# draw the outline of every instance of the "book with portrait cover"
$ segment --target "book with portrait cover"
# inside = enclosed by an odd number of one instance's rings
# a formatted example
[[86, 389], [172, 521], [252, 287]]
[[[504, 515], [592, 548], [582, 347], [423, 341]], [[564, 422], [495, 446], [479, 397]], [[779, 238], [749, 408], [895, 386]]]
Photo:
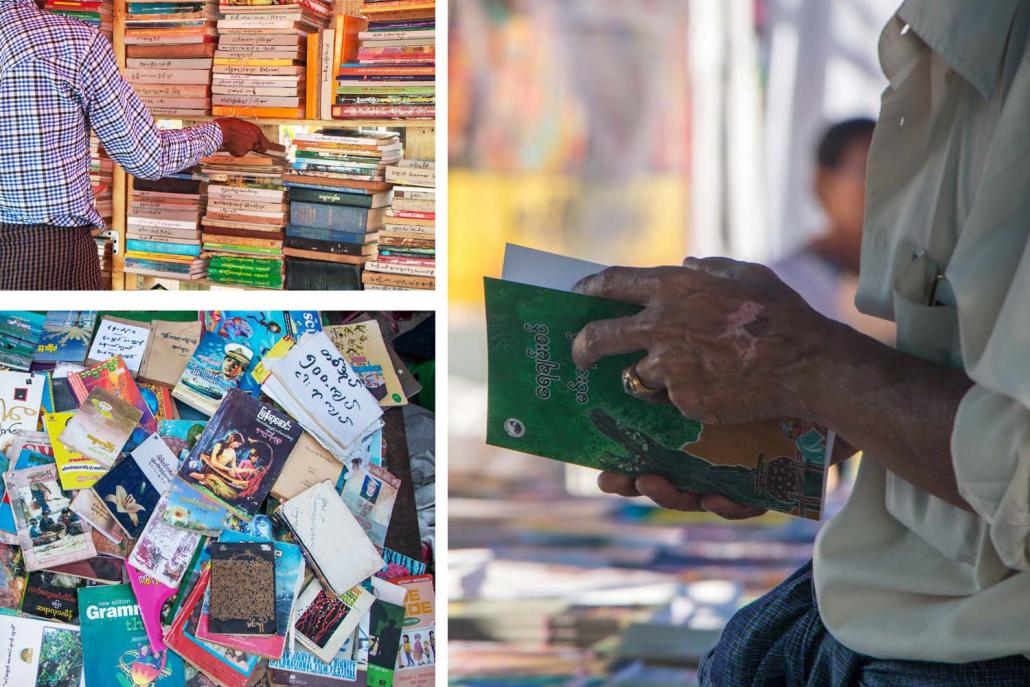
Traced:
[[129, 584], [89, 586], [78, 591], [78, 598], [81, 614], [81, 637], [85, 662], [85, 686], [100, 685], [115, 687], [185, 687], [184, 666], [181, 657], [170, 651], [155, 651], [150, 644], [141, 617], [141, 611], [132, 588]]
[[824, 484], [832, 440], [825, 429], [807, 420], [787, 419], [736, 426], [713, 426], [683, 417], [674, 406], [651, 403], [628, 395], [622, 387], [622, 372], [638, 362], [644, 352], [603, 358], [589, 370], [579, 371], [572, 362], [571, 343], [588, 322], [635, 315], [642, 307], [510, 280], [485, 278], [489, 370], [487, 444], [633, 477], [649, 474], [660, 474], [680, 489], [702, 493], [718, 493], [738, 502], [817, 520], [823, 511]]

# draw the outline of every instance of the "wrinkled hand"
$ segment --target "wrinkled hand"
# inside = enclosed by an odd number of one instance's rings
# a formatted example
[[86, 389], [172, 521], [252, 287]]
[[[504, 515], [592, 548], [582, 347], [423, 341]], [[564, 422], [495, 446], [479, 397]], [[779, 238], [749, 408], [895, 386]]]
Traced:
[[602, 357], [646, 350], [647, 354], [635, 368], [645, 386], [661, 391], [656, 396], [675, 405], [684, 416], [710, 423], [734, 424], [763, 421], [787, 416], [812, 417], [806, 391], [815, 385], [809, 383], [819, 374], [819, 362], [832, 337], [834, 324], [814, 310], [767, 267], [723, 258], [687, 259], [682, 267], [633, 268], [613, 267], [579, 281], [576, 292], [642, 305], [645, 309], [634, 316], [592, 322], [582, 329], [573, 342], [573, 357], [577, 366], [586, 370]]
[[627, 476], [611, 472], [602, 472], [598, 478], [598, 486], [604, 492], [627, 497], [646, 496], [664, 509], [699, 512], [707, 511], [730, 520], [743, 519], [760, 516], [767, 512], [765, 509], [735, 502], [719, 494], [702, 494], [680, 491], [664, 478], [657, 475], [644, 475], [635, 480]]
[[236, 157], [241, 157], [251, 152], [267, 152], [269, 142], [260, 128], [254, 124], [235, 117], [214, 119], [215, 123], [221, 128], [223, 136], [223, 143], [221, 149]]

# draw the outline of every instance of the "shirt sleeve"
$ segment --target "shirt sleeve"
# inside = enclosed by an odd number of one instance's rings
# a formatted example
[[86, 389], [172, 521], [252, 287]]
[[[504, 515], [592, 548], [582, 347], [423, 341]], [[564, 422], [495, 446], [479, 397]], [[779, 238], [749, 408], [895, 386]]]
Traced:
[[85, 53], [78, 88], [87, 118], [109, 156], [117, 162], [130, 174], [145, 179], [159, 179], [197, 164], [201, 158], [217, 151], [223, 143], [221, 128], [213, 122], [190, 128], [175, 130], [160, 130], [146, 107], [121, 75], [109, 43], [98, 33]]

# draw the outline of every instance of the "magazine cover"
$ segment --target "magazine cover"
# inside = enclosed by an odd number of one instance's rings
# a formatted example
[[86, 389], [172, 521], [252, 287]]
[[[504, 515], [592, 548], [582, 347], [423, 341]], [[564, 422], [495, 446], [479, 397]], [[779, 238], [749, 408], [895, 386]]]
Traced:
[[185, 687], [184, 667], [180, 657], [169, 651], [155, 651], [151, 646], [141, 622], [140, 608], [129, 583], [82, 588], [78, 593], [81, 612], [81, 641], [86, 660], [84, 665], [86, 686], [123, 687]]
[[48, 465], [5, 473], [4, 478], [12, 502], [17, 530], [26, 568], [30, 572], [89, 558], [96, 555], [91, 529], [76, 513], [69, 508], [70, 500], [59, 486], [55, 466]]
[[96, 311], [53, 311], [46, 315], [35, 357], [35, 362], [64, 362], [83, 363], [86, 357], [89, 344], [93, 337], [97, 316]]
[[405, 617], [400, 649], [395, 667], [394, 684], [398, 686], [415, 687], [431, 687], [434, 683], [436, 656], [435, 617], [433, 576], [423, 575], [393, 581], [407, 590], [404, 603]]
[[632, 315], [639, 311], [639, 306], [513, 282], [486, 278], [486, 296], [489, 368], [487, 444], [631, 476], [659, 473], [682, 490], [722, 494], [735, 501], [817, 520], [822, 512], [825, 469], [830, 446], [824, 429], [808, 421], [791, 419], [737, 426], [710, 426], [684, 418], [674, 406], [649, 403], [624, 392], [621, 373], [640, 359], [641, 353], [604, 358], [588, 371], [579, 371], [572, 362], [571, 341], [587, 322]]
[[383, 407], [406, 405], [407, 400], [401, 383], [377, 321], [375, 319], [351, 324], [327, 326], [326, 331], [337, 348], [348, 360], [366, 387]]
[[11, 435], [18, 432], [35, 430], [42, 402], [45, 385], [45, 376], [15, 371], [0, 371], [0, 443]]
[[102, 387], [98, 387], [90, 391], [78, 412], [67, 424], [59, 439], [65, 445], [107, 466], [113, 465], [121, 452], [130, 440], [140, 421], [141, 413], [137, 408], [123, 401]]
[[33, 361], [43, 330], [45, 315], [24, 311], [0, 311], [0, 367], [23, 371], [28, 371]]
[[49, 622], [40, 619], [2, 615], [0, 619], [0, 672], [10, 686], [80, 687], [83, 679], [83, 655], [78, 626]]
[[203, 494], [210, 496], [225, 504], [230, 511], [245, 519], [252, 517], [265, 499], [302, 432], [301, 426], [293, 419], [239, 390], [232, 390], [207, 426], [178, 473], [180, 478]]

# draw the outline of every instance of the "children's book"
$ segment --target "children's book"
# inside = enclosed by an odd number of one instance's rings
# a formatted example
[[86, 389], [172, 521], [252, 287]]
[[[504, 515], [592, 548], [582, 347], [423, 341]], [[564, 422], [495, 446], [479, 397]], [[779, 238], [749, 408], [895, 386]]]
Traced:
[[71, 362], [80, 364], [84, 362], [95, 329], [97, 315], [96, 311], [51, 311], [46, 316], [35, 357], [35, 362]]
[[365, 386], [383, 407], [399, 406], [407, 404], [407, 398], [377, 321], [375, 319], [356, 323], [330, 326], [325, 329], [338, 350], [346, 356], [354, 370], [360, 377]]
[[[303, 430], [295, 420], [239, 390], [231, 390], [178, 472], [179, 478], [199, 493], [210, 497], [223, 504], [228, 511], [247, 521], [258, 511], [281, 471]], [[189, 510], [191, 504], [176, 502], [176, 506]], [[190, 519], [188, 512], [184, 519]]]
[[99, 462], [67, 447], [60, 439], [70, 420], [75, 416], [75, 412], [60, 412], [43, 415], [43, 425], [49, 437], [62, 488], [66, 490], [77, 490], [88, 489], [105, 473], [107, 468]]
[[196, 350], [201, 337], [201, 324], [199, 320], [183, 322], [171, 322], [156, 320], [152, 322], [152, 329], [138, 377], [141, 382], [169, 387], [173, 387], [181, 377], [190, 358]]
[[210, 544], [210, 556], [209, 609], [208, 628], [213, 635], [268, 636], [276, 634], [275, 551], [271, 542], [228, 542], [218, 541]]
[[326, 481], [313, 486], [282, 505], [277, 512], [304, 551], [316, 574], [326, 589], [339, 596], [380, 570], [385, 564], [381, 556], [351, 512], [347, 508], [335, 491], [331, 482]]
[[86, 580], [75, 576], [47, 571], [36, 571], [28, 574], [26, 590], [23, 599], [21, 609], [23, 613], [52, 621], [66, 623], [78, 623], [79, 609], [77, 594], [78, 589], [86, 586]]
[[394, 581], [407, 590], [404, 604], [405, 614], [404, 627], [394, 675], [394, 685], [412, 687], [430, 687], [434, 684], [436, 652], [434, 593], [433, 578], [429, 574]]
[[114, 357], [121, 357], [129, 371], [135, 376], [139, 371], [151, 333], [151, 323], [138, 322], [105, 315], [101, 319], [97, 327], [87, 359], [87, 365], [95, 365]]
[[178, 590], [174, 587], [168, 586], [158, 581], [149, 575], [138, 570], [126, 561], [124, 564], [127, 576], [140, 610], [140, 615], [152, 652], [159, 653], [166, 649], [163, 639], [163, 631], [161, 623], [161, 612], [164, 605]]
[[164, 522], [164, 511], [167, 505], [167, 497], [162, 497], [127, 560], [133, 567], [169, 587], [177, 587], [191, 562], [202, 537], [198, 534], [174, 527]]
[[142, 416], [140, 411], [101, 387], [97, 387], [90, 392], [79, 410], [66, 426], [59, 439], [67, 447], [108, 466], [113, 465], [118, 456], [129, 441]]
[[[703, 493], [719, 493], [735, 501], [818, 520], [823, 508], [824, 480], [833, 438], [825, 429], [807, 420], [787, 419], [737, 426], [714, 426], [683, 417], [674, 406], [651, 403], [627, 394], [622, 387], [622, 371], [637, 363], [644, 352], [604, 358], [588, 371], [578, 370], [572, 362], [571, 343], [578, 332], [591, 321], [630, 316], [640, 311], [641, 307], [517, 281], [485, 279], [489, 367], [487, 444], [635, 477], [652, 473], [664, 476], [680, 489]], [[506, 263], [506, 272], [529, 282], [536, 276], [521, 260], [517, 270]], [[586, 271], [574, 265], [560, 274]]]
[[132, 439], [125, 450], [130, 451], [149, 435], [157, 432], [157, 421], [153, 411], [141, 392], [124, 360], [119, 356], [114, 356], [81, 372], [69, 374], [68, 378], [74, 392], [80, 403], [84, 402], [89, 392], [98, 387], [103, 388], [140, 411], [139, 429], [133, 431]]
[[0, 367], [23, 371], [29, 371], [33, 361], [43, 330], [45, 315], [24, 311], [0, 311]]
[[89, 587], [79, 590], [79, 602], [81, 609], [81, 637], [85, 663], [85, 687], [185, 687], [184, 665], [180, 657], [169, 651], [155, 651], [151, 645], [141, 619], [141, 608], [129, 584]]
[[358, 521], [374, 545], [379, 549], [383, 548], [387, 531], [400, 485], [400, 480], [390, 473], [383, 467], [372, 465], [350, 476], [345, 485], [341, 495], [344, 502]]
[[12, 503], [19, 542], [21, 546], [26, 568], [30, 572], [93, 557], [96, 553], [89, 525], [69, 508], [70, 500], [67, 494], [60, 489], [54, 464], [4, 473], [4, 480]]
[[316, 578], [308, 584], [298, 600], [298, 608], [294, 625], [298, 640], [309, 651], [327, 663], [333, 660], [345, 642], [354, 634], [361, 620], [369, 611], [375, 599], [374, 595], [359, 585], [352, 588], [339, 597], [326, 591]]
[[14, 371], [0, 371], [0, 442], [18, 432], [36, 430], [45, 384], [44, 376]]
[[83, 678], [83, 651], [77, 626], [31, 618], [2, 615], [0, 619], [0, 672], [9, 686], [81, 687]]
[[367, 677], [367, 687], [392, 687], [397, 660], [401, 647], [405, 617], [404, 601], [407, 589], [374, 577], [373, 582], [376, 599], [370, 611], [370, 620]]

